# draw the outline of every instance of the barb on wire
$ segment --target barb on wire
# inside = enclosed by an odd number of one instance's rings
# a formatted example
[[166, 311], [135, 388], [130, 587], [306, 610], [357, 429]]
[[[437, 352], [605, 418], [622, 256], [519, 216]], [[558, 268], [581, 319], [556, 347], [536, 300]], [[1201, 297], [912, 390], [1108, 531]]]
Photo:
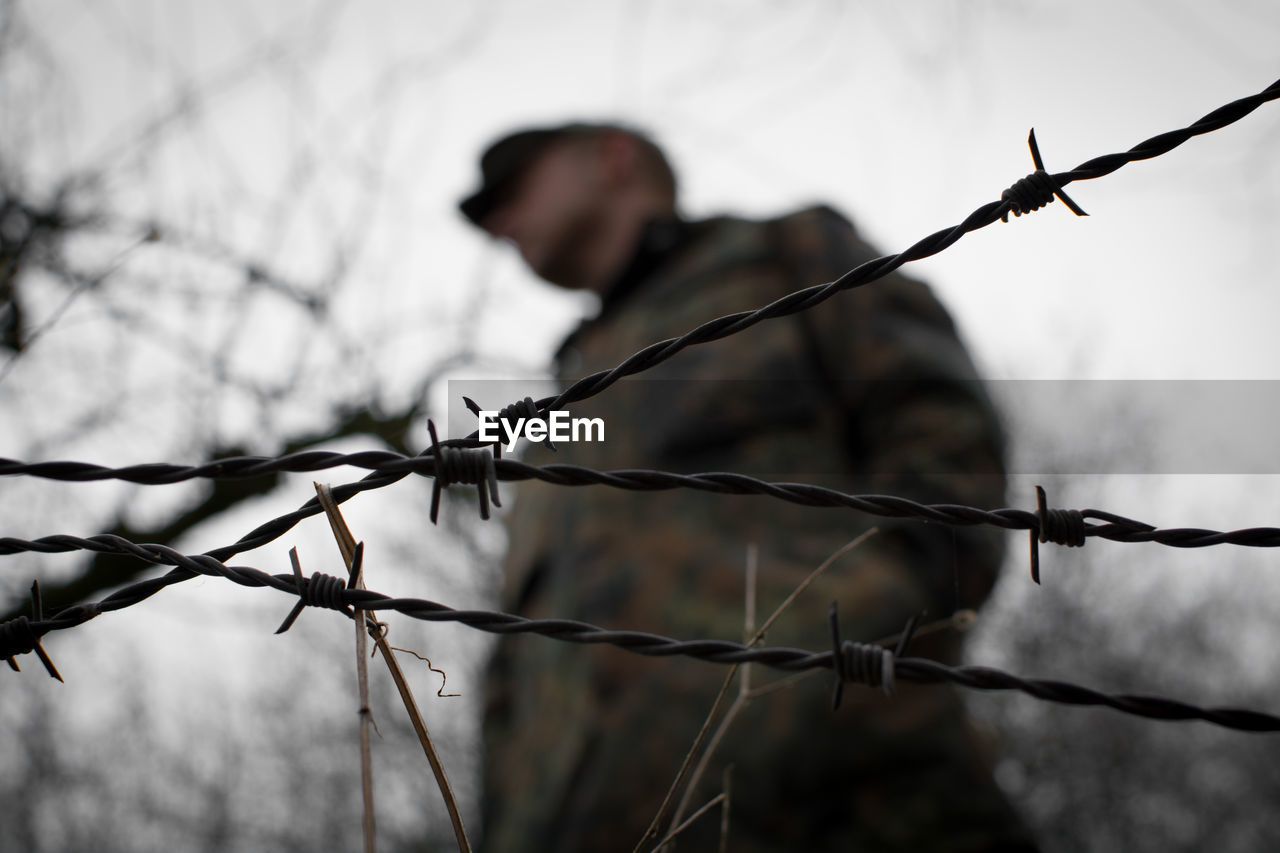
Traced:
[[1080, 547], [1085, 544], [1088, 528], [1085, 522], [1085, 514], [1077, 510], [1048, 509], [1045, 491], [1041, 486], [1036, 485], [1038, 530], [1030, 530], [1030, 568], [1031, 578], [1036, 584], [1040, 584], [1038, 543], [1048, 542], [1073, 547]]
[[[1002, 200], [1010, 203], [1012, 213], [1017, 217], [1037, 210], [1052, 202], [1055, 197], [1062, 201], [1076, 216], [1089, 216], [1065, 192], [1052, 176], [1045, 171], [1035, 136], [1034, 127], [1029, 133], [1028, 144], [1035, 168], [1034, 172], [1016, 182], [1001, 195]], [[1001, 218], [1002, 223], [1008, 221], [1007, 212]]]
[[[63, 683], [63, 678], [41, 644], [42, 632], [36, 630], [31, 621], [24, 616], [20, 616], [0, 624], [0, 657], [5, 658], [10, 668], [16, 672], [21, 672], [20, 667], [16, 660], [17, 655], [32, 652], [36, 654], [50, 676]], [[30, 595], [32, 610], [32, 618], [37, 624], [44, 621], [43, 609], [38, 580], [34, 580], [32, 585]]]
[[[833, 601], [829, 609], [829, 620], [832, 637], [832, 668], [835, 674], [832, 704], [833, 711], [838, 710], [842, 700], [844, 685], [851, 684], [882, 688], [887, 696], [893, 697], [894, 691], [894, 662], [897, 655], [892, 651], [878, 644], [847, 641], [842, 643], [839, 630], [837, 602]], [[904, 632], [899, 648], [905, 647], [914, 628], [913, 618]]]
[[293, 624], [306, 606], [318, 606], [340, 611], [352, 618], [356, 617], [351, 608], [342, 603], [340, 596], [341, 592], [350, 586], [354, 586], [362, 564], [363, 542], [357, 544], [353, 567], [350, 572], [350, 579], [346, 581], [337, 577], [316, 572], [308, 579], [303, 576], [296, 548], [291, 548], [289, 553], [298, 591], [299, 600], [275, 633], [280, 634], [286, 632]]
[[434, 480], [430, 518], [433, 523], [437, 523], [441, 494], [444, 488], [454, 483], [473, 484], [477, 486], [481, 519], [488, 520], [490, 516], [489, 503], [491, 498], [495, 506], [501, 506], [494, 456], [488, 447], [464, 448], [442, 445], [439, 441], [434, 423], [428, 419], [428, 427], [431, 439], [431, 458], [434, 463]]
[[838, 710], [842, 699], [844, 686], [848, 683], [872, 687], [881, 687], [887, 696], [893, 697], [895, 686], [895, 660], [903, 658], [915, 634], [921, 616], [915, 615], [909, 618], [892, 651], [879, 642], [857, 643], [840, 639], [837, 602], [833, 601], [829, 609], [829, 620], [832, 637], [832, 665], [835, 675], [833, 695], [833, 711]]

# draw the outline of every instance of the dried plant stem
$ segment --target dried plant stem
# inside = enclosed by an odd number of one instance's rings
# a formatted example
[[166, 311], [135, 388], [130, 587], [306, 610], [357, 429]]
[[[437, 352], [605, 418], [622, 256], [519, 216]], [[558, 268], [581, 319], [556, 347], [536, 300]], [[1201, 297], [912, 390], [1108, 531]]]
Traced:
[[470, 847], [455, 796], [407, 681], [391, 649], [386, 642], [381, 628], [370, 619], [369, 630], [391, 674], [422, 745], [446, 805], [459, 850], [463, 853], [470, 853]]
[[[356, 615], [355, 641], [359, 698], [361, 772], [363, 800], [363, 832], [365, 853], [376, 853], [376, 813], [374, 795], [371, 743], [372, 716], [367, 661], [367, 640], [363, 625], [366, 615], [361, 611]], [[357, 545], [327, 487], [314, 482], [318, 499], [325, 511], [347, 569], [350, 573], [355, 567]], [[357, 571], [352, 577], [350, 586], [364, 588], [362, 573]]]
[[663, 837], [654, 848], [654, 853], [658, 852], [708, 811], [727, 799], [726, 793], [722, 792], [714, 797], [695, 812], [686, 820]]
[[[372, 796], [371, 763], [367, 758], [368, 740], [368, 722], [371, 718], [368, 712], [365, 629], [373, 639], [392, 676], [431, 767], [448, 812], [460, 853], [470, 853], [470, 847], [455, 796], [408, 683], [386, 640], [382, 626], [366, 611], [357, 611], [357, 640], [362, 686], [362, 727], [361, 732], [363, 765], [366, 769], [366, 849], [372, 851]], [[328, 487], [315, 482], [319, 501], [328, 518], [348, 570], [354, 565], [357, 544], [330, 493]], [[363, 588], [363, 577], [356, 577], [356, 586]]]
[[692, 769], [694, 757], [700, 753], [703, 744], [710, 733], [710, 724], [717, 716], [740, 664], [733, 664], [724, 680], [706, 720], [695, 738], [694, 742], [683, 761], [675, 779], [666, 794], [647, 830], [635, 847], [632, 853], [640, 853], [648, 841], [656, 836], [659, 825], [665, 816], [676, 792], [683, 789], [683, 783]]
[[721, 827], [719, 849], [719, 853], [726, 853], [727, 849], [731, 804], [731, 777], [733, 766], [732, 764], [725, 768], [722, 779], [722, 786], [724, 801], [721, 813]]
[[[717, 746], [732, 721], [751, 697], [748, 680], [744, 677], [743, 685], [707, 748], [703, 749], [709, 735], [713, 721], [718, 717], [729, 688], [740, 667], [745, 671], [747, 666], [734, 664], [730, 669], [708, 714], [651, 824], [633, 852], [638, 853], [657, 832], [657, 827], [663, 820], [675, 791], [684, 791], [671, 823], [675, 824], [688, 807], [691, 797]], [[768, 630], [797, 596], [847, 552], [859, 546], [879, 530], [873, 527], [843, 546], [832, 554], [800, 583], [775, 610], [762, 626], [752, 634], [746, 645], [751, 648], [761, 641]], [[751, 544], [748, 551], [746, 604], [744, 608], [746, 632], [750, 633], [754, 622], [755, 598], [755, 547]], [[691, 771], [695, 756], [699, 756], [696, 768]]]
[[[676, 793], [682, 790], [686, 792], [670, 824], [675, 824], [687, 806], [687, 792], [693, 786], [686, 786], [685, 782], [692, 769], [695, 756], [703, 754], [703, 745], [711, 731], [710, 724], [718, 715], [735, 676], [743, 665], [735, 664], [730, 667], [709, 713], [684, 759], [672, 784], [667, 791], [661, 804], [645, 833], [632, 852], [639, 853], [646, 843], [655, 837]], [[746, 627], [744, 633], [750, 634], [754, 622], [755, 592], [756, 546], [751, 542], [747, 552], [747, 578], [744, 610]]]

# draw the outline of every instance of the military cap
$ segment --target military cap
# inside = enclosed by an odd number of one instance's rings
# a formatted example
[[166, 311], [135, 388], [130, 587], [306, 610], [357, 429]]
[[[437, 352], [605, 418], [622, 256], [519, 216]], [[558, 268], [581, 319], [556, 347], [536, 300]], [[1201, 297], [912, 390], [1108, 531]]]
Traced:
[[625, 129], [615, 125], [574, 122], [559, 126], [523, 129], [499, 138], [484, 151], [480, 159], [481, 186], [459, 203], [460, 210], [471, 222], [479, 226], [487, 215], [501, 202], [527, 167], [553, 142], [574, 135]]

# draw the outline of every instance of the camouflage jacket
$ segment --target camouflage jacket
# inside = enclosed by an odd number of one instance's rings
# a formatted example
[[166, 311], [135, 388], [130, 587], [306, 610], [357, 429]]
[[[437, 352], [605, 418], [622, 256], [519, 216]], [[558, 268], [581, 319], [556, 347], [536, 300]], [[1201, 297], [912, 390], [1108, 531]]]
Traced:
[[[689, 473], [731, 470], [768, 480], [814, 483], [854, 494], [883, 494], [992, 508], [1004, 505], [1003, 440], [998, 418], [947, 313], [924, 284], [895, 274], [795, 315], [770, 319], [720, 341], [698, 345], [569, 409], [573, 417], [602, 418], [605, 440], [528, 448], [524, 459], [534, 464], [573, 463], [599, 469], [646, 468]], [[681, 490], [652, 492], [522, 483], [510, 518], [503, 607], [530, 617], [560, 617], [684, 638], [743, 638], [744, 564], [748, 544], [758, 547], [758, 625], [824, 558], [873, 525], [881, 530], [803, 593], [768, 634], [768, 644], [829, 648], [826, 608], [839, 600], [844, 638], [870, 640], [897, 632], [912, 613], [936, 619], [986, 598], [1002, 560], [1003, 537], [994, 531], [873, 518], [848, 509], [802, 507], [765, 496], [732, 496]], [[631, 849], [656, 811], [726, 672], [718, 666], [519, 636], [502, 642], [494, 659], [486, 717], [486, 830], [488, 850]], [[952, 692], [936, 687], [901, 690], [892, 702], [851, 688], [838, 715], [830, 713], [828, 676], [753, 702], [717, 751], [718, 765], [734, 763], [733, 849], [753, 849], [743, 839], [808, 849], [858, 849], [856, 838], [877, 849], [900, 837], [903, 849], [936, 849], [923, 840], [946, 831], [962, 850], [966, 825], [981, 842], [1020, 831], [990, 780]], [[570, 336], [557, 357], [566, 380], [611, 367], [651, 343], [678, 336], [711, 319], [764, 306], [796, 289], [825, 282], [876, 256], [843, 217], [821, 206], [765, 223], [728, 218], [652, 225], [636, 261], [604, 300], [601, 313]], [[905, 748], [949, 769], [908, 804], [889, 795]], [[957, 660], [959, 640], [943, 636], [912, 651]], [[820, 817], [842, 801], [848, 825]], [[837, 771], [852, 781], [838, 794], [828, 778]], [[779, 779], [791, 773], [794, 797], [779, 795]], [[932, 753], [920, 746], [924, 729], [936, 743]], [[701, 849], [694, 834], [681, 849]]]

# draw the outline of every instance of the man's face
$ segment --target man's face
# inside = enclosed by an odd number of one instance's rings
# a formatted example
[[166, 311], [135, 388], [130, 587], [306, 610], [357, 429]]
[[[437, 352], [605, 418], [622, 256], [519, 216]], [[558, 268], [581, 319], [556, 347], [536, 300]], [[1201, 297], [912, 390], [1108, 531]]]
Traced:
[[518, 178], [510, 193], [483, 221], [482, 227], [495, 237], [508, 240], [518, 248], [529, 267], [544, 280], [568, 288], [583, 288], [591, 286], [585, 260], [597, 235], [606, 197], [603, 177], [595, 148], [588, 141], [557, 141], [539, 153]]

